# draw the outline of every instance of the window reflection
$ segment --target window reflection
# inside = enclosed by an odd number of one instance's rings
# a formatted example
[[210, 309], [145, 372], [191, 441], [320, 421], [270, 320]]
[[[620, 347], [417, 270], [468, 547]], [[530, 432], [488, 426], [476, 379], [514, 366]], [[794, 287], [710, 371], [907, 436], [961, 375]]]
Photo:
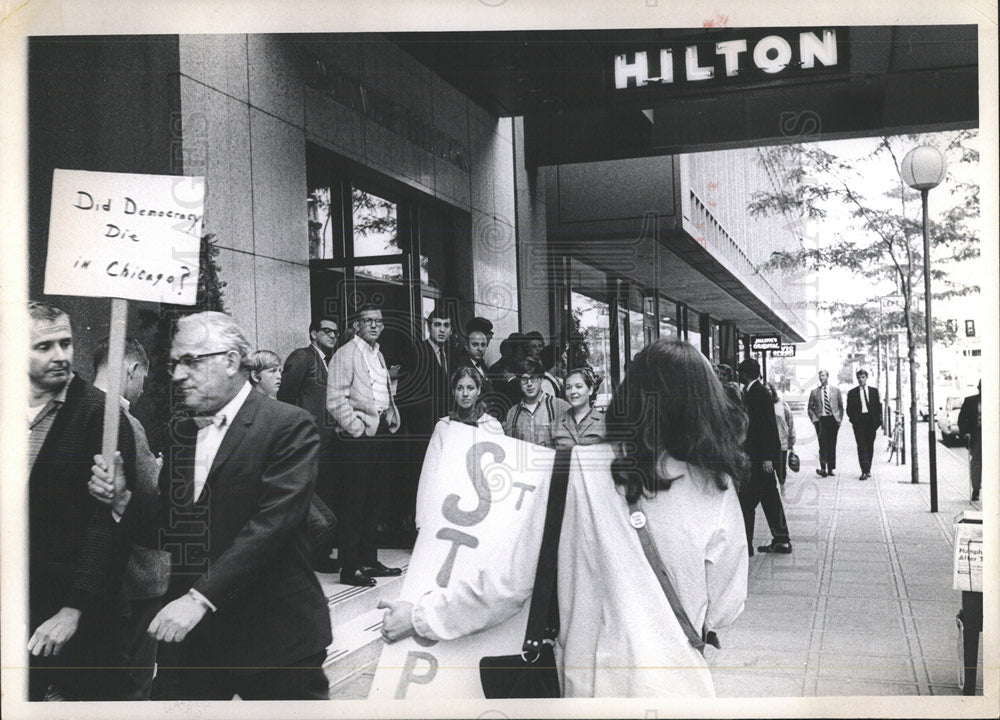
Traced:
[[333, 224], [331, 220], [331, 190], [329, 186], [319, 186], [311, 189], [307, 197], [309, 245], [309, 258], [314, 259], [331, 259], [335, 257], [333, 241]]
[[374, 194], [355, 187], [352, 191], [352, 208], [354, 253], [354, 257], [368, 257], [401, 254], [396, 203]]

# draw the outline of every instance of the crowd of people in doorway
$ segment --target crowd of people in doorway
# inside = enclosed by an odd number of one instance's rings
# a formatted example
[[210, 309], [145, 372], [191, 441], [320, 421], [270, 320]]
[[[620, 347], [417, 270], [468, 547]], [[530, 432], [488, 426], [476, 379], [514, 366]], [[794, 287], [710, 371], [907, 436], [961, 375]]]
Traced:
[[[468, 322], [461, 343], [454, 339], [452, 318], [435, 310], [425, 319], [427, 334], [387, 361], [378, 343], [386, 323], [379, 308], [361, 304], [343, 335], [337, 318], [319, 317], [307, 328], [309, 342], [283, 360], [273, 351], [252, 349], [238, 323], [221, 312], [200, 312], [177, 320], [166, 366], [177, 403], [168, 447], [151, 449], [144, 427], [132, 413], [151, 363], [141, 343], [127, 338], [121, 368], [110, 368], [106, 343], [96, 349], [92, 384], [74, 373], [74, 334], [68, 313], [43, 303], [29, 302], [29, 695], [31, 700], [324, 699], [329, 694], [322, 666], [331, 637], [329, 608], [316, 573], [338, 573], [341, 583], [368, 588], [403, 571], [378, 561], [378, 530], [389, 506], [419, 527], [418, 487], [405, 484], [449, 426], [456, 422], [552, 449], [576, 448], [591, 460], [590, 498], [579, 497], [576, 530], [616, 558], [626, 542], [615, 519], [641, 504], [664, 563], [681, 578], [676, 589], [695, 626], [713, 634], [733, 621], [743, 608], [757, 505], [762, 506], [772, 540], [755, 551], [788, 555], [793, 550], [780, 493], [797, 439], [791, 411], [752, 359], [714, 367], [686, 342], [658, 340], [637, 353], [605, 409], [594, 404], [603, 379], [575, 352], [546, 343], [540, 333], [513, 334], [501, 342], [500, 360], [487, 367], [485, 357], [494, 335], [491, 321], [478, 317]], [[567, 549], [559, 580], [587, 590], [587, 598], [559, 596], [568, 616], [616, 618], [634, 584], [597, 556], [585, 562]], [[496, 612], [442, 603], [429, 595], [422, 603], [438, 603], [433, 613], [408, 603], [388, 604], [383, 633], [389, 642], [414, 633], [433, 639], [455, 637], [450, 613], [468, 633], [500, 620]], [[617, 639], [609, 634], [595, 647], [580, 623], [564, 625], [559, 642], [580, 667], [597, 666], [596, 651], [632, 668], [644, 665], [649, 628], [620, 620]], [[820, 372], [821, 385], [810, 395], [808, 412], [820, 439], [820, 476], [836, 470], [836, 432], [844, 412], [840, 394]], [[846, 413], [854, 425], [863, 480], [870, 476], [871, 446], [882, 413], [879, 398], [863, 371], [847, 396]], [[634, 678], [609, 684], [568, 673], [562, 678], [567, 695], [654, 694], [657, 688]], [[118, 451], [110, 458], [101, 453], [105, 393], [112, 371], [120, 377]], [[981, 408], [971, 402], [963, 411], [963, 427], [981, 421]], [[655, 656], [657, 664], [693, 660], [685, 644], [683, 652]], [[670, 608], [659, 593], [651, 607]], [[511, 585], [523, 595], [531, 580]], [[454, 596], [477, 601], [472, 590]]]

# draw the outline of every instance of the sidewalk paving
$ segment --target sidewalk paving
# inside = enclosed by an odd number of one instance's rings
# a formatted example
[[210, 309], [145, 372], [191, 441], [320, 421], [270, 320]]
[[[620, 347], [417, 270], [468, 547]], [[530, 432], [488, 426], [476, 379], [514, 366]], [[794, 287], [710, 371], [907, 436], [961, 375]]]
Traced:
[[[959, 695], [956, 614], [961, 606], [961, 592], [952, 590], [952, 523], [961, 511], [980, 508], [970, 502], [967, 466], [957, 456], [944, 457], [938, 444], [939, 513], [930, 513], [926, 425], [920, 424], [920, 484], [910, 484], [910, 466], [886, 463], [886, 439], [879, 430], [871, 480], [860, 482], [855, 441], [846, 417], [838, 437], [836, 476], [823, 478], [816, 475], [818, 448], [812, 426], [803, 413], [795, 416], [801, 472], [790, 473], [782, 492], [793, 546], [792, 555], [757, 554], [750, 559], [749, 596], [744, 614], [722, 634], [722, 649], [708, 656], [719, 697], [801, 697], [855, 695]], [[772, 538], [759, 508], [754, 546], [766, 544]]]

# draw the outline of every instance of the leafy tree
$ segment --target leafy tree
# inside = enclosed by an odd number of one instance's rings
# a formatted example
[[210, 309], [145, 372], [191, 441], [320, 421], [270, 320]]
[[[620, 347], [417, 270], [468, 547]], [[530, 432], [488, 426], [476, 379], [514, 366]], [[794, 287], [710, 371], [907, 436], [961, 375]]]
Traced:
[[[795, 215], [814, 221], [848, 221], [832, 244], [773, 256], [767, 267], [788, 270], [841, 268], [870, 281], [875, 297], [891, 287], [903, 297], [902, 322], [905, 326], [910, 373], [910, 413], [911, 437], [917, 438], [916, 375], [916, 351], [923, 327], [915, 302], [922, 292], [923, 252], [920, 194], [899, 180], [885, 191], [873, 190], [870, 174], [874, 162], [895, 170], [896, 179], [905, 150], [927, 140], [923, 137], [911, 135], [879, 138], [870, 156], [861, 160], [840, 155], [832, 144], [797, 144], [763, 149], [764, 162], [779, 180], [776, 191], [755, 193], [748, 208], [751, 215]], [[978, 134], [974, 129], [941, 134], [950, 170], [949, 177], [933, 197], [937, 204], [949, 202], [946, 210], [929, 219], [928, 232], [932, 242], [931, 275], [936, 300], [978, 292], [978, 286], [949, 276], [947, 266], [979, 257], [977, 221], [979, 216], [979, 188], [971, 171], [978, 165], [978, 152], [971, 146]], [[839, 330], [849, 331], [853, 346], [870, 351], [877, 344], [878, 308], [862, 303], [843, 303], [833, 308]], [[912, 453], [911, 480], [918, 483], [917, 456]]]

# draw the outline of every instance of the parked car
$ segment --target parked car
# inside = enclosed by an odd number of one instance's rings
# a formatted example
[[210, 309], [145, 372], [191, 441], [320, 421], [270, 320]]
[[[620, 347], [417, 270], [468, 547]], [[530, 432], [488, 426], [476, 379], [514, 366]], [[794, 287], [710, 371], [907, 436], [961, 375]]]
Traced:
[[937, 424], [941, 434], [942, 443], [947, 446], [959, 443], [961, 436], [958, 426], [958, 416], [965, 397], [958, 396], [951, 396], [947, 398], [944, 406], [936, 415]]

